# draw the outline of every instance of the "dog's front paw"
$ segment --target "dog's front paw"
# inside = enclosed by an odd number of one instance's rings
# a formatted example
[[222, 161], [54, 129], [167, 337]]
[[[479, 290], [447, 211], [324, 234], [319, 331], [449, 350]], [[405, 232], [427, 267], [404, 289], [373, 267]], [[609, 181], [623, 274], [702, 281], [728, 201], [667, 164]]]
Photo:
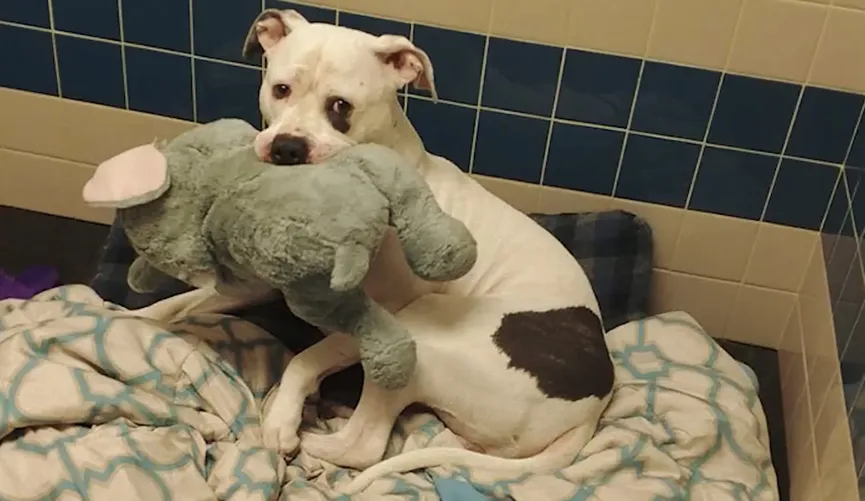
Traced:
[[264, 446], [286, 456], [293, 454], [298, 448], [300, 441], [298, 434], [299, 420], [291, 418], [293, 416], [287, 416], [275, 415], [272, 411], [265, 419], [262, 425]]
[[296, 451], [300, 442], [298, 434], [302, 418], [304, 398], [287, 387], [281, 386], [276, 388], [273, 402], [269, 408], [262, 424], [263, 440], [266, 447], [276, 451], [283, 455], [290, 455]]

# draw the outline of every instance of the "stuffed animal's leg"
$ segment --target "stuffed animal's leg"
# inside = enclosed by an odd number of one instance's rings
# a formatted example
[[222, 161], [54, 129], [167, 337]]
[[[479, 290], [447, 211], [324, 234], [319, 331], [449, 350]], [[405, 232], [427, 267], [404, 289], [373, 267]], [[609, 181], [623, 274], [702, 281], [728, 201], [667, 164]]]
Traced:
[[414, 372], [417, 362], [416, 345], [409, 332], [396, 319], [393, 315], [368, 297], [364, 296], [367, 306], [355, 323], [353, 331], [359, 344], [361, 359], [365, 374], [384, 389], [395, 390], [406, 386]]
[[152, 292], [158, 288], [160, 284], [164, 283], [172, 279], [170, 276], [162, 272], [151, 265], [143, 258], [139, 256], [135, 259], [130, 267], [127, 278], [128, 284], [133, 291], [140, 293]]
[[360, 356], [365, 373], [383, 388], [392, 390], [404, 387], [413, 375], [417, 361], [415, 343], [408, 332], [391, 313], [370, 298], [360, 289], [339, 293], [331, 290], [325, 285], [319, 288], [308, 286], [301, 294], [287, 289], [283, 293], [290, 308], [299, 318], [328, 332], [342, 332], [352, 334], [359, 344]]
[[393, 426], [401, 411], [413, 402], [411, 386], [397, 391], [384, 390], [370, 378], [366, 376], [359, 404], [345, 426], [337, 432], [330, 434], [304, 433], [301, 438], [301, 449], [312, 456], [339, 466], [360, 469], [364, 469], [380, 461], [386, 450]]
[[263, 423], [264, 442], [266, 446], [285, 454], [293, 452], [299, 443], [298, 432], [301, 422], [303, 407], [306, 398], [317, 390], [322, 378], [355, 364], [360, 358], [357, 343], [352, 336], [341, 333], [334, 333], [293, 357], [284, 371], [278, 390]]
[[416, 275], [425, 280], [437, 282], [456, 280], [469, 272], [477, 260], [476, 242], [466, 226], [458, 220], [449, 216], [440, 209], [430, 192], [429, 196], [407, 197], [400, 199], [401, 204], [392, 206], [392, 219], [407, 262]]

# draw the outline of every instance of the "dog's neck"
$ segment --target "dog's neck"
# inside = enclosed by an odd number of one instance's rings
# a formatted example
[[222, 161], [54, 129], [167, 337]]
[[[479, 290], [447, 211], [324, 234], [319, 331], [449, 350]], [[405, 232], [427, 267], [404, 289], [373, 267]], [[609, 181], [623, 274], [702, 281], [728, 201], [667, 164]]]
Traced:
[[382, 137], [376, 139], [375, 142], [391, 148], [399, 153], [413, 165], [423, 172], [429, 163], [429, 156], [420, 137], [406, 116], [404, 110], [400, 107], [396, 98], [391, 105], [390, 114], [393, 118], [391, 126], [383, 131]]

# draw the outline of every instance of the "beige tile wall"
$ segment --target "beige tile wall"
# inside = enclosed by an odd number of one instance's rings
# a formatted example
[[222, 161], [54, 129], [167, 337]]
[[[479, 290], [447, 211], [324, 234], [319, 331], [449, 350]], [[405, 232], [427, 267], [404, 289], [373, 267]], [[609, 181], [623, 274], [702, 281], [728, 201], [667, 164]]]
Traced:
[[490, 34], [503, 37], [627, 55], [794, 82], [806, 82], [830, 88], [865, 92], [865, 0], [532, 0], [439, 0], [434, 2], [391, 0], [301, 0], [301, 2], [434, 25]]

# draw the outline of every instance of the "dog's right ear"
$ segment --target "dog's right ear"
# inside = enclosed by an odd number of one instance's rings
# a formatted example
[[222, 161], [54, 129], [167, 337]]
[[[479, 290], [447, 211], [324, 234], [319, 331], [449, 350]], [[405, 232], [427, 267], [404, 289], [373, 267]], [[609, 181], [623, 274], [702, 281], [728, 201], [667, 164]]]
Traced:
[[91, 178], [85, 185], [82, 192], [83, 199], [89, 205], [96, 207], [127, 208], [148, 203], [161, 197], [168, 189], [170, 185], [166, 158], [152, 143], [130, 149], [115, 156], [99, 165]]
[[265, 54], [282, 39], [295, 29], [310, 23], [301, 14], [294, 10], [265, 9], [253, 22], [246, 37], [242, 51], [243, 57], [248, 58]]

